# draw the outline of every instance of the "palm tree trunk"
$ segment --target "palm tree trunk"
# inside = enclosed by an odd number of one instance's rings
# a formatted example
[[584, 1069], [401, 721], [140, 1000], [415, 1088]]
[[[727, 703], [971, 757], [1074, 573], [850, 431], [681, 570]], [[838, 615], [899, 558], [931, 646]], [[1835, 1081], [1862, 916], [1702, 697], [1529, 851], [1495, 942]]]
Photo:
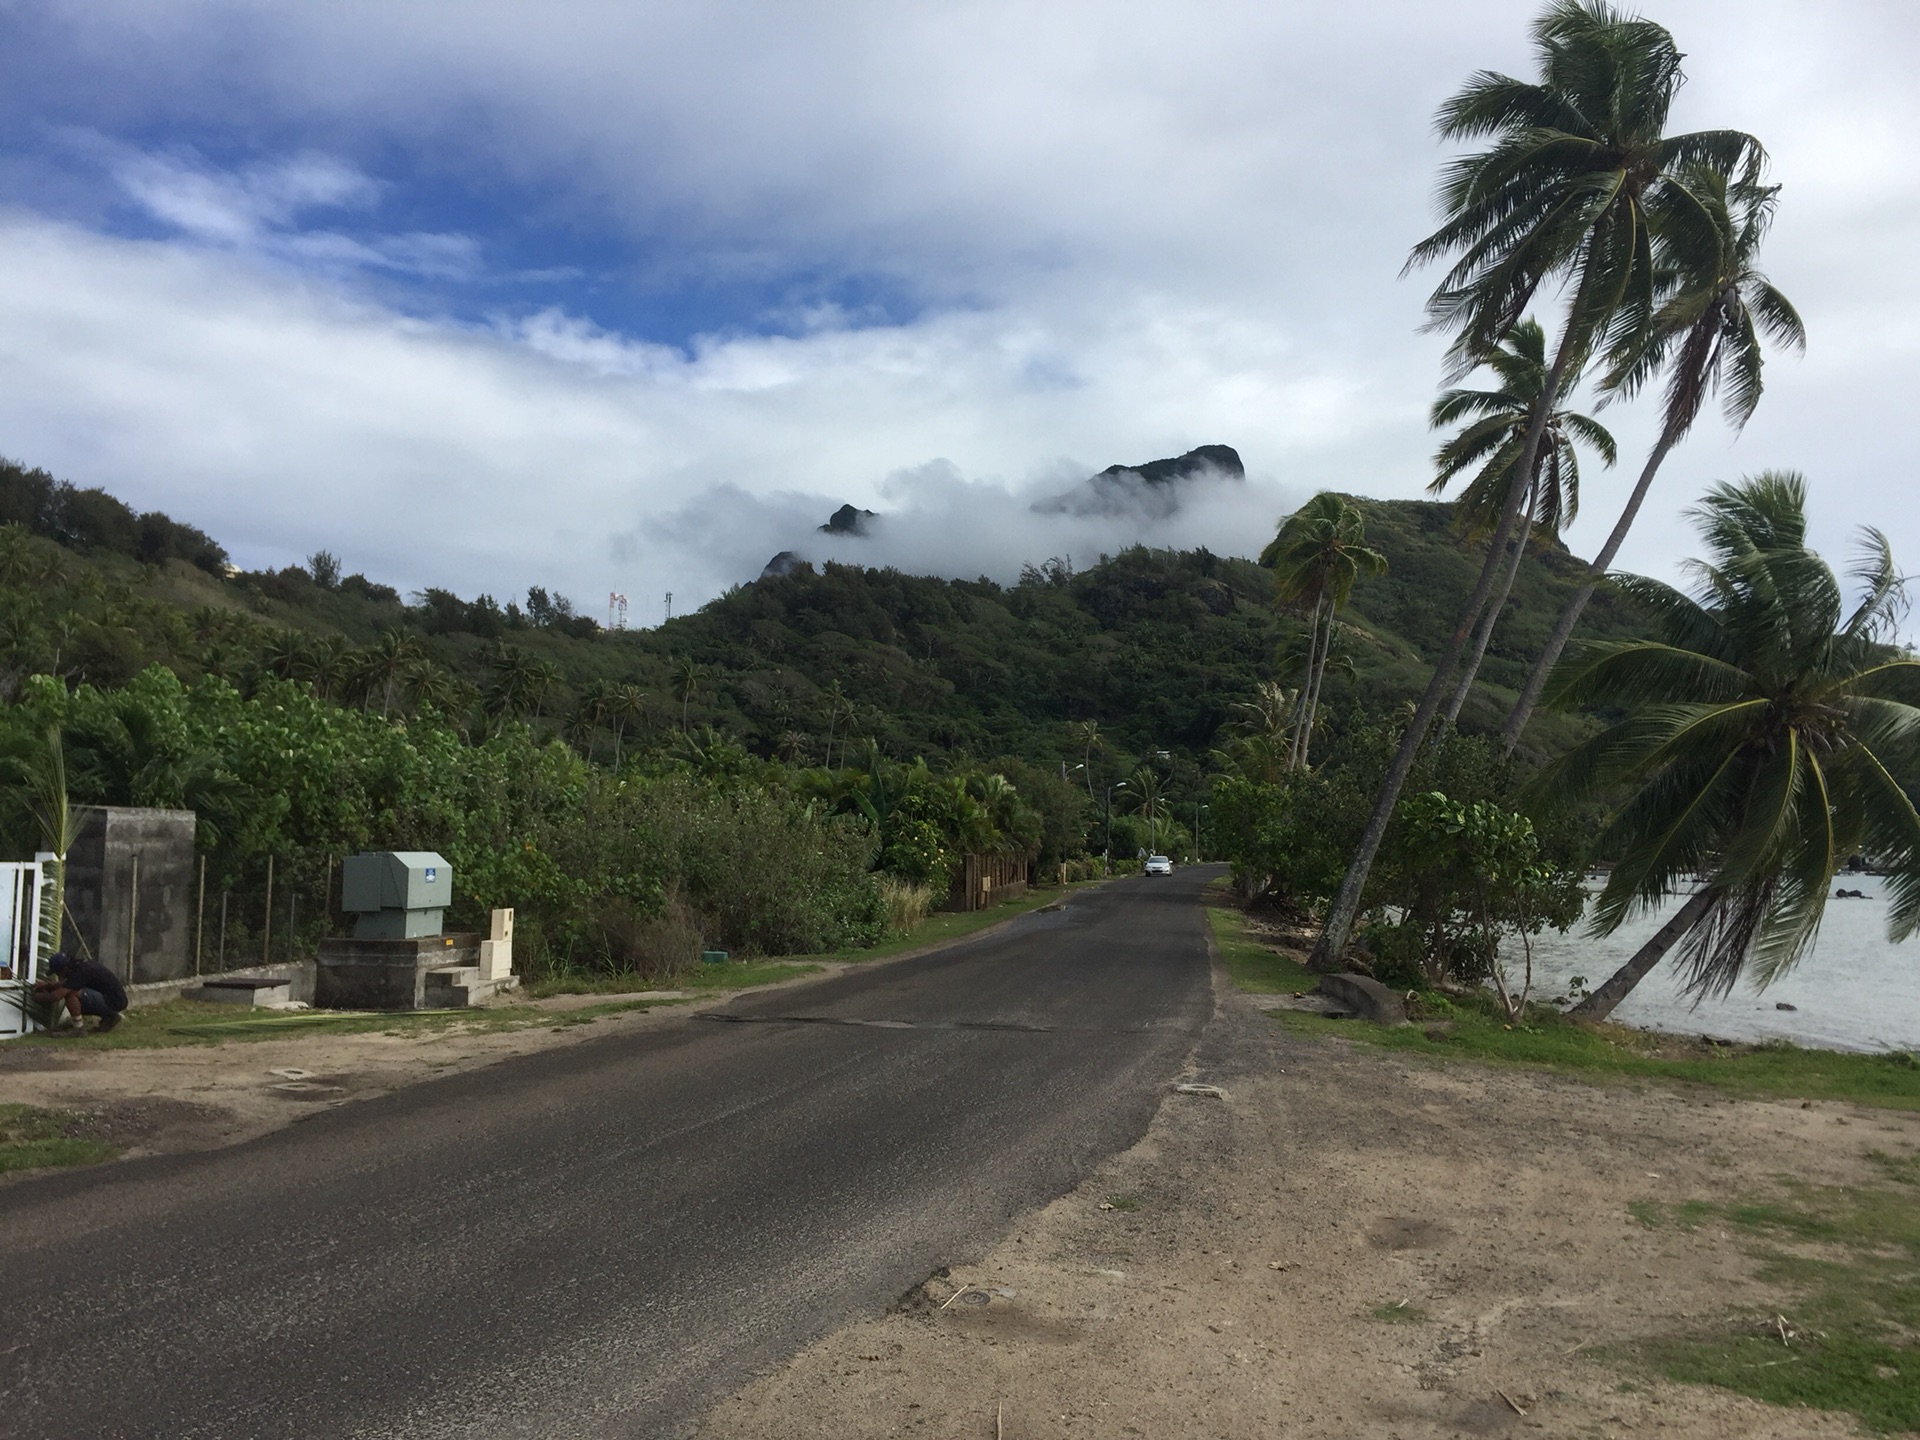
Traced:
[[1311, 684], [1300, 742], [1300, 768], [1309, 768], [1311, 739], [1317, 720], [1317, 712], [1325, 673], [1330, 657], [1332, 633], [1337, 610], [1330, 599], [1324, 624], [1324, 636], [1320, 644], [1318, 657], [1311, 680]]
[[1710, 888], [1703, 888], [1692, 896], [1681, 909], [1616, 972], [1569, 1012], [1573, 1018], [1588, 1021], [1604, 1020], [1687, 932], [1703, 918], [1718, 895]]
[[1532, 521], [1530, 511], [1512, 547], [1512, 554], [1497, 594], [1491, 597], [1475, 637], [1470, 655], [1455, 690], [1446, 707], [1445, 718], [1449, 726], [1456, 722], [1470, 691], [1514, 583], [1530, 536]]
[[1500, 734], [1504, 750], [1509, 753], [1515, 748], [1546, 685], [1549, 674], [1570, 640], [1571, 634], [1601, 579], [1605, 576], [1633, 524], [1661, 464], [1680, 438], [1678, 434], [1663, 433], [1647, 460], [1635, 488], [1605, 544], [1589, 565], [1587, 578], [1567, 604], [1535, 664]]
[[1308, 705], [1316, 670], [1319, 641], [1321, 608], [1325, 598], [1324, 594], [1317, 596], [1310, 627], [1309, 652], [1306, 669], [1297, 699], [1295, 724], [1290, 746], [1287, 769], [1291, 771], [1299, 769], [1304, 762], [1305, 741], [1304, 735]]
[[[1505, 547], [1517, 520], [1529, 487], [1511, 485], [1476, 586], [1433, 671], [1431, 679], [1403, 735], [1359, 842], [1308, 962], [1311, 968], [1326, 973], [1341, 966], [1352, 934], [1365, 884], [1419, 749], [1439, 709], [1450, 676], [1466, 644], [1468, 634], [1489, 598]], [[1533, 474], [1549, 418], [1574, 359], [1574, 328], [1568, 324], [1529, 423], [1516, 466], [1519, 474]], [[1593, 271], [1589, 265], [1567, 314], [1569, 319], [1582, 313]]]

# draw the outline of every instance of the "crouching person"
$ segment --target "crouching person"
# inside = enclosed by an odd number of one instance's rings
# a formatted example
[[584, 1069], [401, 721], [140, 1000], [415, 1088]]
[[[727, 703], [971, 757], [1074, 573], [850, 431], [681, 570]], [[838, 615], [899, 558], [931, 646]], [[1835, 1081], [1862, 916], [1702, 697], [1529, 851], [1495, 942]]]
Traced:
[[51, 978], [37, 982], [34, 988], [35, 997], [48, 1002], [56, 1025], [69, 1016], [76, 1033], [84, 1033], [86, 1016], [98, 1017], [98, 1032], [104, 1033], [115, 1028], [128, 1004], [128, 997], [120, 978], [101, 963], [57, 953], [49, 959], [47, 967]]

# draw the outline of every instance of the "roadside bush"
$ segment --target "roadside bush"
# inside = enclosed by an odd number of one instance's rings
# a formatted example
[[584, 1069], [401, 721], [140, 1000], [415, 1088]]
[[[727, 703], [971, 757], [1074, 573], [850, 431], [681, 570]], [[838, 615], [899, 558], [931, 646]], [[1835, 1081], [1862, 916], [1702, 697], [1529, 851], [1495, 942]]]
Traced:
[[605, 968], [667, 984], [698, 969], [703, 943], [696, 916], [676, 898], [668, 901], [657, 914], [637, 914], [629, 902], [616, 899], [603, 905], [595, 921], [603, 948]]
[[932, 905], [933, 893], [928, 886], [902, 880], [885, 874], [878, 876], [878, 890], [886, 916], [886, 928], [889, 933], [904, 935], [910, 934], [923, 923]]
[[1245, 900], [1264, 897], [1268, 903], [1292, 912], [1305, 912], [1327, 901], [1338, 887], [1348, 853], [1350, 818], [1336, 806], [1328, 782], [1312, 772], [1294, 772], [1273, 785], [1230, 775], [1215, 782], [1210, 803], [1210, 846], [1232, 863], [1236, 891]]
[[719, 793], [677, 776], [653, 785], [648, 817], [657, 828], [670, 885], [699, 916], [710, 944], [749, 954], [810, 953], [873, 943], [883, 932], [887, 921], [877, 877], [867, 869], [874, 849], [867, 823], [851, 816], [822, 817], [785, 795], [758, 789]]
[[[1484, 799], [1465, 805], [1436, 790], [1405, 798], [1368, 891], [1395, 913], [1377, 915], [1365, 933], [1375, 976], [1391, 986], [1491, 983], [1511, 1019], [1523, 1010], [1531, 984], [1530, 937], [1548, 928], [1564, 931], [1579, 918], [1584, 900], [1580, 872], [1557, 864], [1545, 855], [1531, 821]], [[1517, 983], [1511, 979], [1500, 948], [1507, 939], [1518, 939], [1527, 958]]]

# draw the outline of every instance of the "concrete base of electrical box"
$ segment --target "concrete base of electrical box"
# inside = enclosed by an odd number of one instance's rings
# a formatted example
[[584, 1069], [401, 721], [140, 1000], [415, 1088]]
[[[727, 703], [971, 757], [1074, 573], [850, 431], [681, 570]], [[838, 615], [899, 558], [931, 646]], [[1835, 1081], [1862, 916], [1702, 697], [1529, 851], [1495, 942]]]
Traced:
[[451, 934], [426, 937], [379, 939], [337, 936], [322, 941], [317, 953], [314, 1004], [320, 1008], [399, 1011], [438, 1008], [462, 1008], [518, 981], [510, 976], [507, 983], [494, 984], [480, 980], [480, 938], [473, 934]]

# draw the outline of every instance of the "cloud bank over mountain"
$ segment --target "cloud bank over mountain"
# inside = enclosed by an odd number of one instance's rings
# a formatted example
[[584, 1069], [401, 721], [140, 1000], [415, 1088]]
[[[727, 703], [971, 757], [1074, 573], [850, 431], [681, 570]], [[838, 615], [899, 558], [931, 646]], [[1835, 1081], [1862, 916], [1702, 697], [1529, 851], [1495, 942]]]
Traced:
[[938, 461], [890, 476], [877, 488], [883, 509], [853, 527], [830, 529], [814, 520], [832, 505], [825, 497], [791, 492], [759, 497], [736, 487], [718, 487], [647, 523], [643, 531], [620, 542], [636, 547], [675, 546], [726, 556], [731, 565], [751, 575], [796, 564], [833, 561], [959, 578], [986, 577], [1011, 584], [1025, 567], [1058, 558], [1079, 568], [1136, 543], [1248, 554], [1248, 536], [1270, 537], [1277, 519], [1306, 498], [1275, 482], [1207, 465], [1203, 459], [1177, 478], [1149, 485], [1137, 471], [1118, 467], [1091, 480], [1060, 471], [1023, 485], [967, 477], [949, 461]]

